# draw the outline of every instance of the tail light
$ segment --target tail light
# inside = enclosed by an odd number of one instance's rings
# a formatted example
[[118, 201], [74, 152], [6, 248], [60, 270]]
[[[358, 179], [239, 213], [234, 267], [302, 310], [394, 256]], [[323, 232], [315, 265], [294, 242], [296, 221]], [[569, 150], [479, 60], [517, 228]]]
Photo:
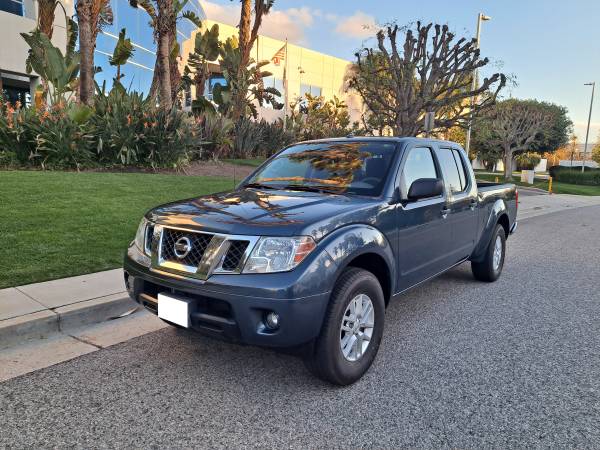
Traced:
[[515, 191], [516, 207], [517, 211], [518, 210], [519, 200], [519, 192], [517, 188]]

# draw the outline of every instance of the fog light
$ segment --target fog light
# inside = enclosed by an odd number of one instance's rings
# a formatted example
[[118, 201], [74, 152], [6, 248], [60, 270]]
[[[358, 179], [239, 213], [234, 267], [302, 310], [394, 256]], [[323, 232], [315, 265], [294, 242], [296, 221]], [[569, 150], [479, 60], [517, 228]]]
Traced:
[[265, 323], [268, 328], [272, 330], [279, 328], [280, 323], [280, 319], [278, 314], [274, 312], [270, 312], [266, 315], [265, 319]]

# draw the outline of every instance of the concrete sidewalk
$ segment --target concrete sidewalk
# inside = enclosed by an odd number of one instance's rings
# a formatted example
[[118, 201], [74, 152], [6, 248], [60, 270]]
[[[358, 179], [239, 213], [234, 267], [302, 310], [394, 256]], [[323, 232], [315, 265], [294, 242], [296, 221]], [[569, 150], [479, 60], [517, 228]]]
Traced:
[[[519, 206], [517, 219], [520, 221], [529, 218], [569, 209], [574, 209], [583, 207], [600, 205], [600, 196], [585, 196], [562, 194], [544, 194], [540, 195], [519, 195]], [[520, 192], [529, 188], [519, 188]]]
[[105, 321], [125, 314], [136, 309], [138, 305], [129, 298], [125, 290], [121, 268], [97, 273], [4, 289], [0, 290], [0, 348], [6, 348], [32, 338], [43, 338], [67, 329]]

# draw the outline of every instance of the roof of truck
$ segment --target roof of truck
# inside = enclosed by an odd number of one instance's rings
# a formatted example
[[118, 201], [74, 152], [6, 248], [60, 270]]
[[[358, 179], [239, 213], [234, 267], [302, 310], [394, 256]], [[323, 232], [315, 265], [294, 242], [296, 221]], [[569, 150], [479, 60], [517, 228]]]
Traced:
[[402, 137], [370, 136], [359, 136], [349, 135], [345, 137], [328, 138], [312, 140], [302, 141], [301, 143], [330, 142], [334, 141], [339, 142], [374, 141], [406, 143], [409, 142], [423, 142], [421, 143], [432, 142], [459, 146], [461, 145], [451, 141], [430, 138], [410, 137]]

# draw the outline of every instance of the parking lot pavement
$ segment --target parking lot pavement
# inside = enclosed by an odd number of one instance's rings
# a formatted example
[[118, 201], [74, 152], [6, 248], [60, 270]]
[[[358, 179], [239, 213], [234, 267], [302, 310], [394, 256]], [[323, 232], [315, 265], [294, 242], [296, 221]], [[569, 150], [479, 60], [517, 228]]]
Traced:
[[600, 207], [596, 206], [531, 218], [523, 222], [510, 240], [504, 275], [493, 285], [474, 281], [466, 264], [397, 298], [388, 309], [383, 344], [374, 366], [361, 381], [348, 388], [331, 387], [311, 377], [297, 358], [267, 350], [218, 342], [170, 327], [0, 384], [0, 447], [32, 448], [73, 446], [79, 448], [116, 447], [318, 447], [590, 447], [600, 447], [600, 298], [597, 281], [600, 274]]

